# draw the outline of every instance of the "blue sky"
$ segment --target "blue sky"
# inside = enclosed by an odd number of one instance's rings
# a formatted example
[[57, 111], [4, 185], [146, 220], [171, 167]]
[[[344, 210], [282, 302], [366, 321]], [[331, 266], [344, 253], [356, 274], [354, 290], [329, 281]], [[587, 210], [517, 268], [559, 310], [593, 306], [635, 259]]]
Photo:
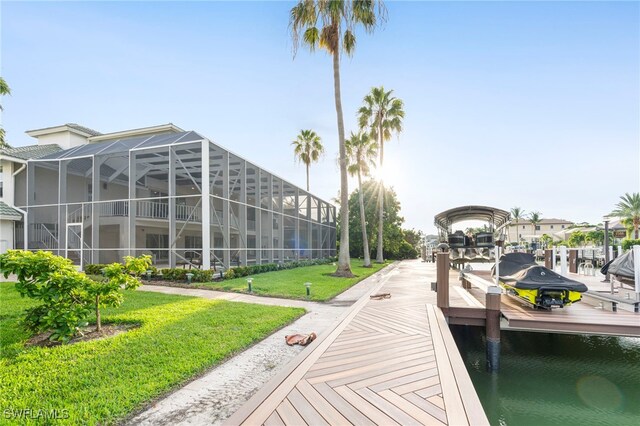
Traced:
[[[434, 214], [458, 205], [481, 204], [507, 209], [515, 206], [542, 212], [543, 216], [598, 223], [623, 193], [640, 191], [640, 8], [638, 2], [387, 2], [388, 22], [371, 35], [359, 33], [356, 54], [342, 61], [343, 104], [347, 131], [356, 130], [356, 112], [370, 87], [383, 85], [405, 101], [406, 116], [403, 133], [385, 147], [388, 181], [398, 192], [407, 226], [431, 232]], [[290, 143], [301, 129], [312, 128], [322, 136], [328, 152], [321, 164], [312, 166], [311, 191], [326, 199], [334, 197], [338, 188], [337, 139], [331, 60], [325, 53], [300, 50], [294, 60], [288, 28], [288, 13], [294, 2], [109, 2], [2, 2], [1, 74], [11, 86], [13, 95], [2, 99], [3, 121], [9, 143], [16, 146], [34, 143], [23, 131], [72, 121], [105, 132], [172, 122], [185, 129], [192, 129], [300, 186], [305, 186], [304, 167], [294, 163]]]

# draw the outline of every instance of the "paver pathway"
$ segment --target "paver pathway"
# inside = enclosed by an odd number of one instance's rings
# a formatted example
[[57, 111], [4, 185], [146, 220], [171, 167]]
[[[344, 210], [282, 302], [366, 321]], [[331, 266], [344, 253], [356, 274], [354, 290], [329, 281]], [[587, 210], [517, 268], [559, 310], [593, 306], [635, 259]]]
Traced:
[[227, 293], [207, 290], [145, 285], [138, 289], [142, 290], [245, 302], [285, 306], [304, 307], [309, 312], [292, 324], [278, 331], [245, 351], [213, 369], [204, 375], [157, 402], [129, 420], [126, 424], [135, 425], [203, 425], [220, 424], [241, 406], [266, 383], [286, 367], [288, 363], [307, 348], [296, 346], [290, 347], [284, 344], [284, 335], [314, 331], [320, 336], [330, 332], [337, 319], [386, 275], [394, 269], [396, 265], [391, 265], [355, 285], [328, 303], [322, 303], [254, 296], [236, 293]]

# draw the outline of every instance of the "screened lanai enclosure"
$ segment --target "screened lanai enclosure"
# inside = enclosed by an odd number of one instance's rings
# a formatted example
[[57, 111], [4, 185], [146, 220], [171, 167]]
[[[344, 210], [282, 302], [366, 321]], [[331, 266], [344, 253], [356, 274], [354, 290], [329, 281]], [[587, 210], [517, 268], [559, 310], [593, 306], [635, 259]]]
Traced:
[[16, 176], [16, 205], [27, 211], [26, 228], [24, 222], [16, 227], [16, 248], [25, 246], [31, 250], [48, 250], [71, 259], [80, 265], [121, 261], [124, 255], [150, 254], [155, 265], [174, 267], [187, 264], [205, 269], [335, 256], [336, 248], [335, 207], [209, 141], [198, 133], [192, 131], [107, 141], [83, 145], [28, 162], [26, 169]]

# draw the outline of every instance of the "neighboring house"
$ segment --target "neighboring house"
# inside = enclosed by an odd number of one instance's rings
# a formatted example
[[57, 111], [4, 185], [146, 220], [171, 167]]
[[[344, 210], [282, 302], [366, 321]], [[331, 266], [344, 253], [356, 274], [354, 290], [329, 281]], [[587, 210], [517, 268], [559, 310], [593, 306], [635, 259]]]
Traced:
[[25, 170], [28, 159], [34, 159], [63, 150], [58, 144], [44, 144], [42, 145], [34, 145], [11, 148], [0, 148], [0, 253], [3, 253], [12, 248], [23, 248], [23, 246], [15, 246], [15, 239], [16, 223], [22, 223], [25, 211], [15, 207], [14, 201], [15, 175]]
[[573, 222], [561, 219], [544, 219], [535, 226], [535, 230], [530, 220], [521, 219], [517, 225], [513, 219], [508, 230], [508, 241], [515, 242], [519, 242], [524, 241], [531, 242], [535, 239], [539, 239], [543, 234], [547, 234], [551, 236], [568, 228], [574, 224]]
[[29, 158], [26, 165], [13, 174], [15, 192], [12, 205], [19, 212], [27, 212], [14, 225], [14, 247], [25, 247], [31, 250], [47, 250], [68, 257], [81, 266], [88, 263], [106, 263], [120, 260], [125, 255], [152, 254], [155, 265], [170, 266], [189, 264], [205, 267], [244, 265], [334, 256], [336, 252], [336, 212], [334, 206], [213, 143], [196, 132], [183, 130], [171, 124], [104, 134], [73, 124], [28, 131], [28, 135], [36, 137], [40, 147], [58, 145], [55, 151]]

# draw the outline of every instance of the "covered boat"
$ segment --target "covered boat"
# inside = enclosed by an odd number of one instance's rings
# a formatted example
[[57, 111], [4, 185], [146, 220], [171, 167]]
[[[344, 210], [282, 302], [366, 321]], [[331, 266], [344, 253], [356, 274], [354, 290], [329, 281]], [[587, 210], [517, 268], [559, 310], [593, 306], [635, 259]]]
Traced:
[[635, 281], [634, 259], [632, 249], [630, 251], [605, 264], [601, 269], [601, 273], [606, 275], [608, 273], [615, 276], [621, 283], [633, 285]]
[[525, 253], [509, 253], [501, 256], [498, 264], [500, 285], [507, 290], [507, 293], [533, 306], [548, 309], [555, 307], [564, 307], [581, 300], [581, 294], [588, 290], [587, 286], [582, 283], [566, 278], [543, 266], [536, 264], [534, 255]]
[[[434, 223], [438, 229], [440, 236], [440, 241], [448, 243], [450, 250], [450, 260], [453, 266], [459, 266], [469, 263], [494, 261], [493, 247], [505, 240], [504, 231], [510, 222], [510, 212], [495, 208], [486, 206], [471, 205], [458, 207], [444, 211], [435, 216]], [[453, 231], [453, 225], [464, 221], [477, 221], [486, 222], [485, 231], [478, 232], [474, 235], [466, 235], [460, 230]]]

